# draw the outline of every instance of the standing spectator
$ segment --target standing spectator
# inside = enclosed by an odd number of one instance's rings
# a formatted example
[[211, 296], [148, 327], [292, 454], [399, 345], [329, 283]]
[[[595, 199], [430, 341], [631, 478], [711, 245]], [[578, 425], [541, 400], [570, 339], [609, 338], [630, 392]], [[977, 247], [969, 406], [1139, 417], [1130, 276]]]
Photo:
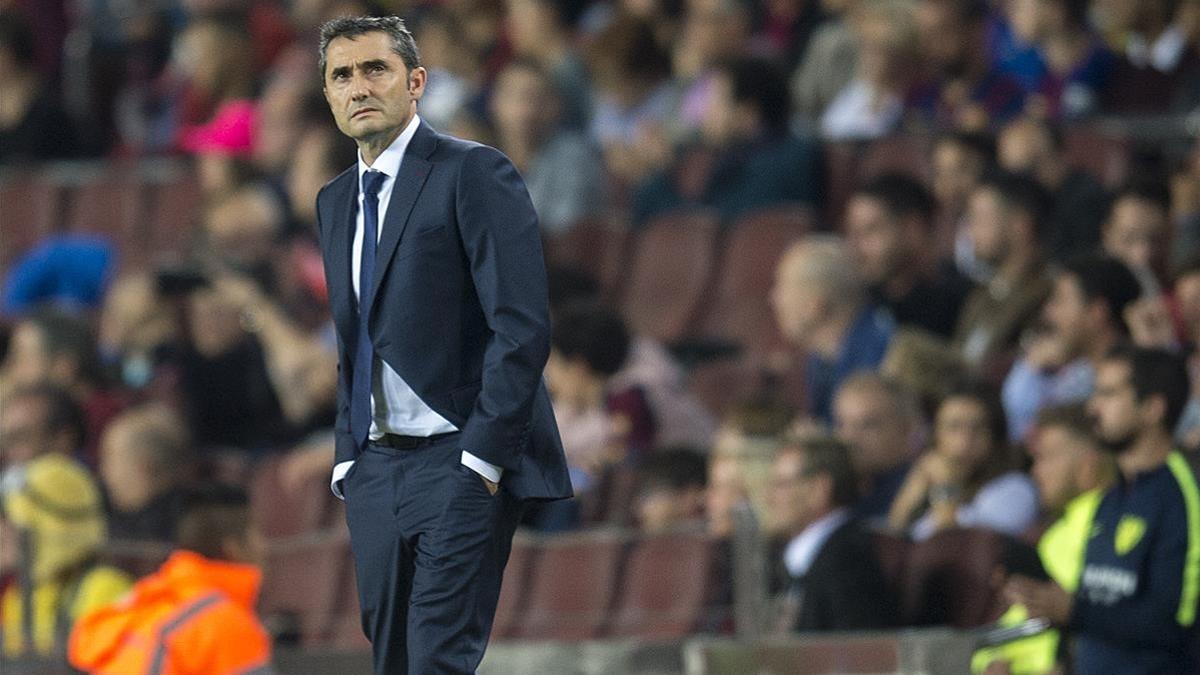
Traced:
[[968, 298], [955, 333], [955, 345], [970, 366], [988, 374], [1014, 348], [1021, 332], [1038, 311], [1050, 291], [1050, 282], [1043, 263], [1041, 238], [1045, 227], [1046, 196], [1040, 185], [1031, 178], [1022, 175], [999, 173], [984, 180], [971, 196], [967, 225], [975, 257], [994, 271], [985, 286], [976, 289]]
[[238, 673], [265, 672], [271, 660], [271, 640], [255, 613], [262, 574], [255, 562], [258, 554], [250, 527], [248, 500], [244, 492], [233, 488], [213, 487], [191, 493], [178, 529], [178, 549], [156, 573], [137, 582], [129, 596], [119, 603], [97, 609], [80, 619], [70, 637], [69, 660], [73, 666], [89, 672], [126, 673], [161, 671], [175, 673]]
[[169, 409], [158, 405], [130, 410], [117, 417], [107, 429], [102, 440], [99, 473], [107, 500], [110, 538], [120, 541], [172, 542], [182, 509], [182, 487], [190, 476], [190, 448], [183, 422]]
[[31, 461], [21, 471], [7, 474], [0, 496], [0, 541], [0, 574], [16, 572], [16, 580], [0, 596], [0, 624], [3, 628], [3, 648], [0, 652], [7, 657], [60, 655], [66, 648], [63, 638], [85, 613], [119, 599], [129, 588], [130, 580], [120, 571], [97, 562], [107, 539], [99, 489], [85, 468], [67, 456], [51, 452]]
[[860, 479], [858, 500], [855, 505], [856, 515], [868, 521], [885, 519], [918, 454], [923, 430], [917, 403], [903, 387], [876, 374], [863, 372], [851, 376], [839, 388], [833, 402], [834, 428], [839, 439], [848, 445], [855, 470]]
[[1156, 182], [1142, 181], [1128, 184], [1117, 193], [1102, 228], [1102, 244], [1105, 252], [1121, 261], [1140, 277], [1148, 294], [1156, 294], [1167, 277], [1169, 246], [1171, 233], [1170, 212], [1170, 195], [1165, 185]]
[[922, 56], [929, 71], [929, 81], [915, 88], [909, 103], [937, 126], [980, 130], [1000, 124], [1019, 112], [1024, 104], [1024, 93], [1015, 79], [994, 67], [987, 48], [986, 34], [987, 4], [984, 0], [918, 0], [916, 12]]
[[1017, 459], [1007, 441], [1008, 435], [1004, 412], [998, 397], [990, 389], [977, 385], [968, 385], [951, 391], [938, 406], [934, 424], [933, 445], [914, 465], [891, 508], [888, 520], [893, 530], [910, 532], [916, 539], [926, 539], [941, 530], [956, 527], [981, 527], [1013, 536], [1021, 535], [1036, 520], [1038, 501], [1036, 489], [1028, 476], [1017, 470]]
[[874, 301], [891, 312], [898, 325], [918, 327], [940, 336], [950, 338], [955, 328], [963, 304], [973, 284], [940, 258], [933, 240], [935, 205], [932, 195], [917, 181], [903, 174], [883, 174], [866, 182], [853, 193], [844, 212], [843, 227], [856, 264], [869, 284]]
[[772, 463], [769, 505], [776, 529], [789, 538], [783, 553], [782, 567], [786, 570], [786, 596], [781, 626], [798, 632], [863, 630], [889, 628], [897, 621], [897, 608], [894, 594], [884, 577], [869, 533], [853, 516], [853, 506], [857, 500], [858, 481], [846, 446], [832, 439], [815, 438], [781, 449]]
[[714, 85], [713, 100], [702, 130], [703, 148], [683, 150], [676, 163], [665, 172], [654, 175], [637, 189], [632, 207], [634, 223], [644, 223], [653, 216], [679, 207], [701, 205], [715, 208], [727, 221], [752, 210], [795, 201], [817, 206], [820, 194], [818, 156], [814, 145], [789, 134], [788, 96], [785, 82], [769, 63], [745, 59], [728, 64], [719, 70]]
[[1114, 454], [1119, 473], [1116, 485], [1105, 493], [1096, 511], [1088, 542], [1078, 589], [1073, 594], [1056, 583], [1040, 583], [1020, 577], [1008, 582], [1009, 597], [1024, 604], [1032, 617], [1043, 617], [1074, 634], [1076, 670], [1088, 673], [1195, 673], [1200, 666], [1200, 641], [1196, 640], [1196, 617], [1200, 595], [1200, 488], [1185, 458], [1173, 450], [1172, 432], [1185, 405], [1189, 384], [1183, 359], [1162, 350], [1123, 348], [1113, 351], [1098, 367], [1095, 392], [1088, 404], [1102, 448]]
[[647, 533], [659, 533], [690, 526], [702, 524], [707, 486], [707, 467], [704, 455], [694, 449], [683, 447], [656, 450], [636, 470], [636, 521], [641, 531]]
[[561, 96], [546, 71], [537, 62], [527, 59], [518, 59], [507, 65], [497, 77], [492, 93], [491, 108], [500, 148], [510, 158], [524, 177], [542, 229], [549, 234], [561, 233], [584, 218], [601, 214], [604, 207], [606, 189], [602, 157], [583, 135], [560, 127]]
[[807, 412], [823, 422], [830, 421], [833, 396], [841, 382], [859, 369], [874, 369], [882, 362], [894, 332], [894, 323], [890, 317], [870, 304], [866, 284], [857, 271], [853, 259], [840, 239], [823, 235], [811, 235], [787, 250], [777, 268], [775, 284], [771, 292], [771, 300], [781, 333], [800, 350], [806, 360]]
[[35, 60], [36, 46], [35, 37], [23, 17], [11, 9], [0, 11], [0, 102], [0, 166], [20, 162], [39, 162], [80, 156], [84, 150], [74, 132], [72, 121], [57, 99], [54, 89], [44, 75], [38, 71]]
[[1090, 396], [1093, 386], [1095, 365], [1116, 345], [1129, 339], [1130, 333], [1125, 317], [1128, 309], [1141, 295], [1141, 287], [1132, 272], [1118, 259], [1092, 253], [1070, 261], [1055, 279], [1052, 293], [1043, 308], [1043, 319], [1048, 329], [1030, 340], [1023, 356], [1017, 360], [1004, 381], [1003, 396], [1009, 423], [1010, 441], [1023, 442], [1040, 408], [1050, 405], [1082, 402]]
[[1061, 262], [1094, 249], [1100, 242], [1100, 223], [1104, 220], [1110, 199], [1103, 186], [1087, 171], [1068, 166], [1065, 160], [1065, 148], [1061, 129], [1031, 116], [1021, 116], [1004, 127], [998, 139], [998, 161], [1003, 170], [1031, 175], [1041, 184], [1050, 198], [1045, 245], [1047, 258]]

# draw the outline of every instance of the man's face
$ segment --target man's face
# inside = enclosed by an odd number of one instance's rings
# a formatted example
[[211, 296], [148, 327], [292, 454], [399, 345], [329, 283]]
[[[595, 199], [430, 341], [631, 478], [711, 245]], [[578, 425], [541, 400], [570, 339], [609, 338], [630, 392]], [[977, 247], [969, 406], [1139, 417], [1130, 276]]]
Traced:
[[1068, 357], [1072, 358], [1080, 353], [1084, 343], [1092, 332], [1088, 319], [1088, 305], [1082, 288], [1074, 275], [1064, 273], [1059, 275], [1055, 281], [1052, 292], [1043, 308], [1043, 318], [1053, 334], [1068, 349]]
[[5, 375], [13, 386], [23, 386], [32, 385], [50, 379], [52, 367], [52, 360], [45, 348], [41, 331], [32, 323], [27, 321], [19, 324], [13, 332], [5, 365]]
[[982, 404], [976, 400], [964, 397], [957, 397], [946, 400], [938, 409], [935, 424], [936, 448], [945, 458], [961, 466], [975, 468], [983, 465], [993, 450], [988, 421], [987, 412]]
[[967, 27], [958, 19], [949, 2], [922, 2], [917, 5], [916, 16], [920, 49], [924, 59], [940, 73], [955, 76], [960, 73], [967, 49]]
[[899, 414], [886, 393], [873, 388], [855, 387], [841, 390], [834, 399], [833, 412], [836, 435], [849, 446], [855, 467], [862, 475], [873, 475], [890, 469], [903, 462], [908, 453], [907, 432]]
[[1019, 119], [1006, 126], [998, 138], [997, 151], [999, 164], [1007, 171], [1016, 172], [1035, 172], [1046, 156], [1052, 152], [1049, 136], [1037, 122], [1027, 119]]
[[346, 135], [359, 141], [400, 133], [416, 112], [416, 103], [422, 96], [425, 83], [425, 70], [419, 67], [410, 74], [401, 57], [393, 51], [391, 38], [385, 32], [373, 31], [354, 38], [338, 37], [329, 43], [326, 54], [327, 62], [324, 78], [324, 93], [339, 129]]
[[776, 270], [776, 278], [771, 294], [771, 302], [780, 331], [788, 340], [797, 345], [805, 345], [819, 321], [823, 301], [820, 291], [812, 280], [807, 278], [808, 265], [803, 248], [794, 248], [785, 255]]
[[802, 452], [792, 451], [785, 451], [780, 453], [772, 464], [769, 483], [768, 502], [773, 529], [778, 532], [794, 534], [801, 531], [819, 516], [821, 496], [813, 488], [813, 477], [805, 474], [805, 460]]
[[1131, 379], [1131, 366], [1123, 361], [1105, 360], [1098, 365], [1093, 393], [1088, 402], [1088, 412], [1094, 418], [1096, 436], [1103, 446], [1111, 452], [1120, 453], [1128, 449], [1141, 432], [1140, 408]]
[[1007, 257], [1009, 249], [1009, 236], [1008, 231], [1011, 225], [999, 196], [994, 190], [985, 188], [974, 191], [968, 205], [968, 229], [973, 244], [975, 257], [991, 265], [998, 265]]
[[957, 142], [944, 141], [936, 145], [933, 156], [933, 177], [931, 183], [935, 194], [939, 201], [945, 204], [960, 205], [966, 201], [977, 183], [983, 170], [983, 164], [979, 157]]
[[1084, 468], [1083, 463], [1088, 453], [1093, 452], [1094, 448], [1090, 441], [1062, 426], [1048, 426], [1038, 432], [1037, 441], [1033, 446], [1033, 463], [1031, 472], [1044, 506], [1051, 510], [1059, 510], [1082, 492], [1078, 482]]
[[894, 275], [900, 266], [904, 253], [901, 230], [897, 222], [878, 199], [863, 195], [855, 195], [847, 205], [844, 226], [848, 246], [865, 279], [872, 285], [882, 284]]
[[1166, 236], [1168, 229], [1167, 213], [1153, 203], [1139, 199], [1125, 197], [1115, 204], [1112, 215], [1104, 227], [1102, 244], [1105, 252], [1117, 258], [1134, 270], [1149, 269], [1165, 254]]

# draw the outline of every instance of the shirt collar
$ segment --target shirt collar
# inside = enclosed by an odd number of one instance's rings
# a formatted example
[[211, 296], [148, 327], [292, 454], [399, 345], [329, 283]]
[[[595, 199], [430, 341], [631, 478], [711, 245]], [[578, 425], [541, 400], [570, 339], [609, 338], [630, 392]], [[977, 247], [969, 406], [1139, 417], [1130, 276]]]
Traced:
[[377, 170], [383, 173], [389, 178], [394, 178], [397, 174], [408, 145], [420, 124], [420, 117], [416, 113], [401, 133], [376, 159], [373, 165], [369, 166], [363, 160], [360, 150], [358, 154], [358, 172], [361, 187], [363, 174], [369, 170]]
[[809, 570], [826, 541], [839, 527], [851, 518], [851, 510], [844, 507], [835, 510], [812, 523], [788, 543], [784, 553], [785, 566], [792, 577], [797, 578], [804, 576]]

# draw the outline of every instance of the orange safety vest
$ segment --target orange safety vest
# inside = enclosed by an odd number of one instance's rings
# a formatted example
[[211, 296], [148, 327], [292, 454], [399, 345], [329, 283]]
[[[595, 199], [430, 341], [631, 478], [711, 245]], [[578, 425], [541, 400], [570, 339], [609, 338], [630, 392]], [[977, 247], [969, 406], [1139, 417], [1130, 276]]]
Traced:
[[189, 551], [176, 552], [156, 573], [139, 581], [125, 599], [79, 618], [70, 637], [68, 657], [73, 667], [92, 673], [131, 675], [218, 675], [268, 672], [271, 657], [270, 638], [253, 611], [261, 583], [261, 572], [254, 566], [207, 559]]

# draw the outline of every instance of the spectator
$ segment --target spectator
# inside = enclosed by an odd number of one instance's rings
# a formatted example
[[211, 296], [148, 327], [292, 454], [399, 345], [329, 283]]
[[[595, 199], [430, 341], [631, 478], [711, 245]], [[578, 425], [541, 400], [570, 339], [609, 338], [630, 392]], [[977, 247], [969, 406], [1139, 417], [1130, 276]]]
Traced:
[[910, 105], [937, 126], [980, 130], [1000, 124], [1019, 112], [1024, 104], [1024, 93], [1016, 80], [995, 68], [987, 49], [986, 33], [987, 3], [982, 0], [919, 0], [916, 8], [921, 54], [931, 74], [931, 80], [918, 86], [910, 98]]
[[127, 411], [113, 421], [105, 432], [101, 446], [100, 477], [107, 498], [109, 533], [114, 540], [125, 541], [171, 542], [182, 510], [182, 487], [190, 476], [190, 449], [183, 423], [172, 410], [159, 406], [149, 406]]
[[[581, 134], [560, 127], [560, 96], [546, 71], [535, 60], [519, 59], [510, 63], [498, 76], [492, 92], [491, 109], [501, 150], [513, 161], [525, 180], [542, 228], [548, 234], [561, 233], [584, 218], [602, 214], [605, 201], [605, 180], [601, 156]], [[527, 0], [516, 4], [527, 4]]]
[[1176, 169], [1171, 178], [1171, 220], [1174, 226], [1174, 233], [1171, 246], [1172, 263], [1176, 265], [1184, 264], [1191, 258], [1200, 254], [1200, 140], [1193, 142], [1191, 151]]
[[1070, 629], [1074, 637], [1076, 670], [1089, 673], [1192, 673], [1200, 666], [1200, 644], [1196, 640], [1197, 593], [1200, 588], [1200, 520], [1195, 501], [1200, 489], [1186, 459], [1173, 450], [1173, 431], [1188, 397], [1188, 380], [1183, 359], [1161, 350], [1121, 348], [1111, 353], [1097, 368], [1095, 391], [1088, 405], [1101, 446], [1114, 455], [1119, 472], [1117, 483], [1101, 497], [1089, 534], [1078, 588], [1072, 593], [1056, 583], [1040, 583], [1017, 577], [1008, 583], [1008, 596], [1027, 607], [1031, 615]]
[[95, 466], [99, 438], [105, 426], [124, 407], [121, 397], [105, 388], [95, 340], [90, 327], [82, 318], [61, 310], [44, 308], [21, 320], [15, 327], [3, 371], [3, 379], [15, 387], [49, 382], [67, 390], [83, 410], [86, 422], [86, 433], [79, 451], [86, 465]]
[[965, 223], [967, 208], [972, 194], [987, 173], [992, 170], [996, 162], [995, 140], [989, 135], [981, 132], [958, 132], [942, 133], [935, 141], [932, 153], [932, 173], [931, 188], [939, 206], [938, 229], [939, 233], [938, 250], [953, 249], [956, 263], [963, 273], [976, 281], [983, 281], [991, 271], [975, 260]]
[[1008, 433], [1003, 409], [997, 396], [988, 388], [977, 385], [967, 385], [954, 390], [941, 401], [935, 417], [932, 447], [916, 461], [891, 508], [888, 520], [893, 530], [910, 532], [916, 539], [923, 540], [942, 530], [955, 527], [981, 527], [1013, 536], [1022, 534], [1036, 519], [1038, 499], [1036, 489], [1028, 476], [1015, 469], [1018, 461], [1007, 442]]
[[99, 320], [98, 345], [104, 365], [127, 390], [136, 393], [145, 392], [165, 402], [178, 403], [176, 396], [177, 372], [169, 372], [177, 365], [182, 334], [182, 329], [177, 310], [161, 290], [163, 283], [169, 287], [171, 280], [146, 274], [132, 274], [115, 280], [106, 296]]
[[1102, 244], [1105, 252], [1120, 260], [1142, 279], [1148, 294], [1156, 294], [1167, 275], [1169, 246], [1171, 231], [1169, 190], [1157, 182], [1142, 181], [1129, 184], [1117, 193], [1102, 228]]
[[1024, 67], [1013, 74], [1020, 76], [1040, 113], [1052, 119], [1076, 119], [1094, 112], [1099, 108], [1100, 96], [1115, 65], [1116, 58], [1089, 26], [1089, 0], [1055, 0], [1048, 2], [1033, 0], [1019, 0], [1008, 5], [1007, 11], [1016, 41], [1029, 47], [1020, 60]]
[[[1057, 519], [1038, 540], [1038, 552], [1043, 566], [1051, 579], [1070, 592], [1077, 590], [1095, 512], [1115, 473], [1111, 457], [1102, 452], [1093, 434], [1093, 424], [1082, 405], [1045, 408], [1039, 415], [1036, 428], [1037, 442], [1032, 445], [1033, 463], [1032, 474], [1038, 486], [1042, 506]], [[1011, 672], [1053, 672], [1060, 653], [1058, 631], [1051, 631], [975, 655], [973, 665], [976, 672], [984, 671], [989, 662], [1004, 662]], [[999, 621], [1002, 626], [1018, 625], [1030, 617], [1026, 607], [1014, 603]]]
[[788, 98], [785, 82], [769, 63], [746, 60], [730, 63], [719, 70], [715, 81], [712, 104], [702, 130], [703, 148], [682, 152], [677, 163], [666, 172], [655, 175], [637, 189], [632, 207], [634, 223], [643, 223], [655, 215], [680, 207], [701, 205], [715, 208], [727, 221], [755, 209], [790, 202], [818, 204], [819, 186], [817, 152], [811, 144], [788, 133]]
[[104, 518], [99, 490], [87, 470], [73, 459], [55, 452], [31, 460], [21, 471], [7, 474], [0, 495], [3, 507], [0, 522], [0, 574], [16, 573], [16, 582], [8, 586], [0, 597], [0, 623], [3, 627], [3, 653], [5, 657], [35, 656], [48, 657], [62, 652], [66, 646], [62, 639], [85, 613], [120, 598], [130, 587], [130, 581], [122, 572], [97, 562], [106, 541]]
[[5, 102], [0, 108], [0, 166], [21, 162], [36, 162], [80, 156], [85, 151], [73, 130], [73, 123], [60, 103], [53, 87], [37, 69], [35, 36], [22, 16], [11, 8], [0, 12], [0, 100]]
[[[341, 136], [328, 124], [311, 124], [299, 132], [299, 142], [292, 137], [289, 147], [292, 151], [288, 165], [282, 173], [282, 181], [288, 204], [288, 211], [292, 221], [289, 225], [292, 235], [305, 235], [316, 231], [317, 222], [316, 205], [316, 195], [323, 186], [357, 161], [356, 147]], [[328, 115], [327, 104], [321, 103], [326, 106], [322, 113]], [[280, 274], [279, 265], [274, 272]]]
[[1090, 254], [1071, 260], [1055, 279], [1052, 292], [1043, 308], [1043, 320], [1048, 329], [1029, 340], [1023, 356], [1017, 360], [1004, 381], [1003, 396], [1011, 441], [1018, 442], [1025, 440], [1039, 410], [1050, 405], [1084, 402], [1092, 392], [1096, 363], [1116, 345], [1129, 339], [1130, 332], [1125, 318], [1128, 309], [1139, 297], [1141, 289], [1136, 278], [1124, 264], [1114, 258], [1097, 254]]
[[789, 539], [784, 550], [782, 564], [786, 572], [786, 597], [781, 625], [798, 632], [867, 630], [889, 628], [898, 620], [895, 596], [883, 575], [870, 534], [853, 516], [853, 506], [856, 502], [858, 481], [846, 446], [832, 439], [814, 438], [779, 450], [771, 467], [770, 509], [778, 530]]
[[710, 465], [710, 489], [707, 498], [707, 511], [710, 523], [710, 531], [719, 536], [728, 536], [733, 532], [734, 510], [738, 504], [748, 504], [758, 522], [766, 529], [773, 527], [768, 515], [770, 468], [776, 453], [782, 446], [795, 414], [794, 409], [779, 400], [758, 397], [745, 399], [734, 404], [724, 417], [715, 437]]
[[549, 77], [552, 88], [558, 93], [561, 119], [565, 126], [572, 129], [583, 129], [591, 113], [590, 95], [587, 68], [574, 49], [572, 30], [577, 11], [573, 6], [581, 3], [567, 3], [550, 0], [507, 0], [509, 35], [515, 55], [538, 64], [540, 70]]
[[1196, 350], [1200, 342], [1200, 256], [1179, 267], [1174, 286], [1174, 295], [1178, 311], [1181, 339], [1189, 358], [1189, 372], [1192, 380], [1191, 395], [1175, 433], [1177, 440], [1182, 450], [1190, 451], [1193, 456], [1200, 456], [1200, 351]]
[[1106, 111], [1125, 114], [1167, 112], [1171, 110], [1187, 109], [1187, 104], [1195, 104], [1180, 94], [1196, 94], [1186, 84], [1197, 76], [1200, 63], [1200, 53], [1188, 37], [1188, 28], [1177, 21], [1186, 15], [1181, 10], [1189, 4], [1168, 0], [1109, 0], [1098, 15], [1105, 22], [1101, 27], [1113, 48], [1121, 56], [1108, 83], [1102, 103]]
[[829, 103], [821, 118], [822, 135], [829, 139], [871, 139], [883, 137], [897, 128], [903, 119], [905, 99], [917, 61], [917, 32], [913, 14], [913, 5], [906, 0], [873, 0], [855, 6], [854, 29], [857, 46], [857, 65], [853, 76]]
[[1021, 116], [1004, 127], [998, 139], [999, 164], [1004, 170], [1031, 175], [1039, 182], [1050, 197], [1045, 246], [1047, 258], [1062, 262], [1078, 254], [1090, 252], [1100, 243], [1099, 224], [1103, 221], [1110, 199], [1103, 186], [1087, 171], [1069, 167], [1066, 162], [1064, 142], [1061, 129], [1029, 116]]
[[707, 481], [707, 470], [705, 457], [699, 451], [684, 447], [662, 449], [653, 453], [642, 462], [636, 472], [637, 493], [636, 500], [636, 520], [643, 533], [660, 533], [700, 523], [704, 512]]
[[785, 251], [777, 270], [771, 299], [781, 333], [800, 350], [806, 360], [807, 413], [826, 423], [830, 420], [833, 395], [842, 381], [859, 369], [875, 369], [883, 360], [895, 329], [891, 317], [871, 305], [865, 282], [859, 275], [848, 251], [839, 239], [823, 235], [811, 235]]
[[923, 430], [917, 403], [904, 388], [874, 373], [854, 374], [842, 383], [833, 401], [833, 419], [837, 437], [849, 447], [852, 462], [859, 479], [859, 498], [854, 507], [857, 516], [868, 521], [885, 519], [889, 509], [906, 478], [919, 451]]
[[749, 51], [754, 20], [750, 4], [737, 0], [714, 0], [687, 4], [680, 29], [671, 52], [673, 69], [672, 93], [678, 99], [675, 104], [674, 119], [670, 120], [663, 130], [668, 141], [685, 142], [703, 128], [706, 119], [716, 104], [718, 71], [723, 64], [746, 58]]
[[932, 196], [919, 182], [905, 175], [888, 173], [869, 180], [853, 193], [844, 212], [843, 227], [857, 267], [870, 285], [873, 300], [891, 313], [898, 325], [918, 327], [947, 338], [953, 333], [963, 304], [972, 287], [971, 283], [950, 265], [937, 258], [937, 248], [933, 241], [935, 204]]
[[988, 178], [972, 193], [967, 224], [975, 257], [994, 271], [985, 286], [978, 288], [968, 298], [955, 333], [955, 344], [970, 367], [987, 372], [1015, 346], [1018, 336], [1041, 306], [1050, 291], [1050, 282], [1043, 263], [1041, 242], [1045, 224], [1046, 195], [1040, 185], [1031, 178], [1022, 175], [1001, 173]]
[[810, 23], [808, 43], [800, 54], [803, 58], [792, 73], [789, 88], [796, 117], [794, 121], [803, 132], [811, 135], [821, 128], [821, 122], [832, 103], [855, 79], [857, 73], [867, 71], [859, 62], [860, 51], [868, 48], [863, 44], [867, 36], [861, 31], [856, 32], [854, 3], [843, 0], [822, 0], [818, 2], [797, 2], [799, 15]]
[[17, 387], [0, 398], [0, 468], [5, 471], [25, 465], [37, 457], [48, 454], [75, 457], [84, 442], [86, 431], [84, 413], [69, 392], [55, 385], [44, 382]]
[[229, 487], [213, 487], [191, 494], [178, 529], [178, 549], [156, 573], [139, 581], [123, 602], [98, 609], [83, 617], [72, 631], [68, 656], [72, 666], [90, 672], [134, 673], [147, 671], [224, 673], [264, 671], [271, 660], [270, 638], [254, 612], [261, 581], [245, 492]]
[[459, 14], [443, 6], [432, 6], [414, 26], [416, 43], [420, 45], [420, 59], [428, 73], [427, 84], [420, 103], [422, 119], [438, 130], [449, 130], [460, 110], [475, 104], [485, 74], [480, 54], [468, 44], [462, 44], [463, 26]]
[[180, 146], [196, 157], [196, 167], [200, 188], [206, 202], [215, 203], [234, 193], [257, 175], [258, 170], [253, 162], [260, 124], [257, 104], [250, 100], [240, 99], [222, 104], [214, 114], [212, 121], [187, 128], [181, 135]]
[[705, 511], [709, 533], [718, 538], [732, 538], [735, 527], [735, 510], [738, 506], [749, 502], [749, 495], [737, 459], [730, 455], [715, 455], [710, 458], [705, 496]]

